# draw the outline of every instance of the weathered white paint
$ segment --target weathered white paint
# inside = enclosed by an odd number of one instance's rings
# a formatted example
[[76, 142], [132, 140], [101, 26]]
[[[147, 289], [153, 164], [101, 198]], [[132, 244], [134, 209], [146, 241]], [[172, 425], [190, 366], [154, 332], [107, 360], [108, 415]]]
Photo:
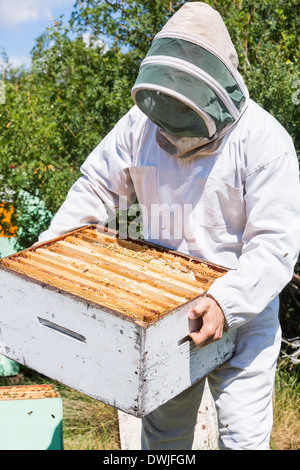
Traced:
[[144, 390], [142, 395], [141, 410], [154, 409], [157, 401], [164, 403], [198, 381], [233, 355], [235, 348], [235, 332], [228, 333], [219, 341], [215, 342], [204, 348], [198, 349], [193, 342], [187, 339], [189, 328], [187, 317], [189, 311], [197, 300], [193, 300], [178, 308], [174, 313], [162, 318], [148, 328], [145, 335], [142, 362], [142, 379], [144, 383]]
[[[2, 349], [0, 353], [43, 374], [111, 405], [130, 411], [135, 407], [139, 389], [139, 366], [140, 360], [139, 337], [140, 333], [138, 326], [117, 316], [94, 308], [87, 304], [53, 290], [4, 271], [0, 271], [0, 325], [2, 340]], [[38, 318], [44, 319], [84, 337], [85, 343], [41, 324]]]
[[0, 353], [45, 375], [130, 414], [137, 416], [142, 416], [148, 413], [185, 389], [232, 356], [235, 349], [235, 332], [224, 335], [223, 339], [203, 349], [198, 349], [189, 341], [180, 342], [189, 332], [187, 314], [194, 302], [189, 302], [168, 315], [149, 325], [141, 324], [118, 314], [34, 281], [26, 277], [0, 268]]

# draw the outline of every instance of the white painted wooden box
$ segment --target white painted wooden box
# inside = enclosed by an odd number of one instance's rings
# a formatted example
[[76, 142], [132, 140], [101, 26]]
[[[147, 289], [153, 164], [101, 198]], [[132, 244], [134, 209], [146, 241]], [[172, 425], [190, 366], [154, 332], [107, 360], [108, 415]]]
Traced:
[[141, 241], [120, 240], [116, 233], [94, 226], [89, 226], [59, 238], [36, 246], [0, 260], [0, 354], [112, 406], [135, 416], [142, 417], [192, 385], [231, 357], [235, 350], [235, 332], [226, 333], [221, 340], [201, 349], [197, 348], [187, 335], [195, 325], [188, 321], [187, 315], [192, 306], [216, 278], [224, 274], [226, 269]]

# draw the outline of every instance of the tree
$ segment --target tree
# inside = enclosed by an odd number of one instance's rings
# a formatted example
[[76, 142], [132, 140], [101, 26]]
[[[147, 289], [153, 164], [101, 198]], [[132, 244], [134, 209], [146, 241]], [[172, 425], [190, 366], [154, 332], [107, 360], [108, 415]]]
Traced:
[[[300, 96], [300, 79], [299, 68], [300, 56], [299, 41], [300, 5], [298, 0], [241, 0], [209, 0], [205, 2], [220, 12], [229, 31], [238, 53], [240, 61], [240, 70], [248, 86], [251, 97], [278, 119], [293, 137], [299, 154], [300, 140], [299, 112]], [[77, 0], [71, 23], [73, 28], [78, 32], [91, 31], [94, 37], [103, 36], [109, 37], [115, 45], [131, 48], [139, 61], [145, 56], [154, 37], [169, 17], [183, 5], [185, 1], [153, 0], [144, 0], [140, 2], [133, 0]]]
[[131, 105], [130, 90], [131, 86], [130, 79], [134, 66], [131, 52], [124, 54], [116, 47], [107, 50], [102, 43], [85, 42], [80, 35], [71, 40], [68, 35], [69, 30], [63, 27], [61, 22], [57, 22], [55, 26], [39, 38], [32, 53], [32, 70], [17, 75], [8, 67], [10, 78], [6, 83], [6, 103], [0, 109], [1, 130], [0, 139], [0, 171], [2, 182], [9, 191], [11, 201], [15, 207], [14, 220], [18, 227], [18, 237], [20, 248], [28, 247], [36, 240], [39, 233], [44, 229], [65, 198], [69, 188], [78, 177], [80, 166], [89, 153], [110, 130]]

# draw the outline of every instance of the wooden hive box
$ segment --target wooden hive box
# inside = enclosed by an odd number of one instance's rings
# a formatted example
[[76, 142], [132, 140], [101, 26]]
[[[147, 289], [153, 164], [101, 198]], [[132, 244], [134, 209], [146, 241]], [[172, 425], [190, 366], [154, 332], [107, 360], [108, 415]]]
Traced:
[[201, 349], [197, 348], [189, 337], [190, 327], [187, 315], [193, 305], [208, 288], [214, 280], [225, 273], [226, 269], [141, 241], [119, 239], [116, 233], [94, 226], [88, 226], [46, 243], [41, 244], [0, 260], [0, 353], [45, 375], [130, 414], [140, 417], [145, 415], [192, 385], [231, 357], [235, 349], [235, 332], [226, 333], [221, 340]]
[[45, 385], [32, 385], [20, 386], [0, 387], [0, 450], [63, 450], [63, 421], [62, 400], [60, 396], [53, 385], [43, 384]]

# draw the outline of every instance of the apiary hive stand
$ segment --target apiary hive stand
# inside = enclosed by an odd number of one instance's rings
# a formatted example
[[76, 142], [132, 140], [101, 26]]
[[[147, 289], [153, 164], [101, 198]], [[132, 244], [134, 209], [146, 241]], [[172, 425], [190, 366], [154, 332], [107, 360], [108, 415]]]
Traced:
[[46, 384], [44, 385], [16, 386], [8, 387], [0, 387], [0, 413], [1, 417], [0, 426], [0, 450], [63, 450], [63, 434], [62, 421], [63, 417], [62, 408], [62, 400], [54, 386]]
[[130, 414], [141, 417], [153, 410], [193, 384], [232, 356], [235, 349], [235, 332], [226, 333], [221, 340], [201, 349], [197, 348], [188, 336], [190, 327], [187, 316], [193, 305], [208, 288], [214, 280], [225, 273], [226, 269], [145, 242], [134, 240], [120, 240], [116, 234], [103, 228], [89, 226], [0, 260], [0, 353], [45, 375]]

